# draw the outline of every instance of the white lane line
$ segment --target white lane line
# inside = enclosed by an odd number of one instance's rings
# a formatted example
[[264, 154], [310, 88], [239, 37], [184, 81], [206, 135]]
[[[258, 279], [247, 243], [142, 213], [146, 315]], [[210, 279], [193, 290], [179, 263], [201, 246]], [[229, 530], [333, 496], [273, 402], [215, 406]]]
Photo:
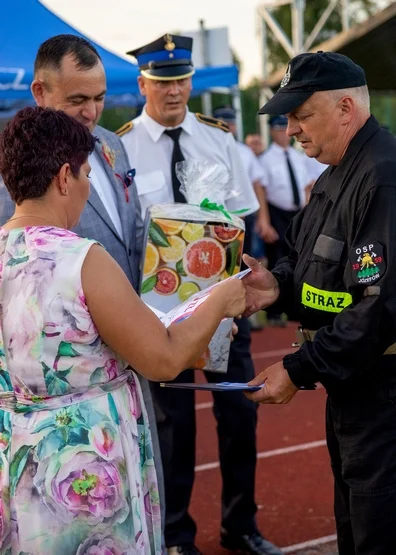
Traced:
[[309, 548], [326, 544], [337, 540], [337, 535], [331, 535], [300, 543], [295, 545], [282, 548], [282, 550], [285, 554], [290, 553], [295, 553], [299, 550]]
[[[257, 454], [257, 458], [260, 459], [287, 454], [295, 452], [307, 450], [315, 448], [322, 447], [326, 445], [326, 439], [302, 444], [300, 444], [288, 447], [276, 449], [268, 451], [264, 451]], [[195, 466], [195, 471], [197, 472], [215, 469], [220, 466], [218, 461]]]
[[308, 443], [295, 445], [293, 446], [276, 449], [269, 451], [265, 451], [257, 454], [258, 459], [271, 457], [301, 451], [312, 449], [314, 448], [326, 446], [326, 440], [320, 440], [311, 442]]
[[195, 405], [195, 409], [198, 410], [208, 409], [213, 407], [213, 402], [201, 402], [203, 403], [198, 403]]

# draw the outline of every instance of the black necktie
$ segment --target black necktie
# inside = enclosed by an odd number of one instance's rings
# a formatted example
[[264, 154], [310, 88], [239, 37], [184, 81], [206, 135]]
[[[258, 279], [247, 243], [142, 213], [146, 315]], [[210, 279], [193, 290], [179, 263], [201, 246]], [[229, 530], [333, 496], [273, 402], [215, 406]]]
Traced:
[[285, 150], [286, 159], [290, 177], [291, 185], [292, 185], [293, 201], [297, 210], [298, 209], [300, 208], [300, 198], [298, 186], [295, 175], [292, 165], [290, 161], [289, 154], [287, 150]]
[[184, 161], [184, 157], [181, 150], [179, 142], [179, 138], [182, 131], [181, 127], [169, 130], [165, 130], [164, 133], [170, 137], [173, 141], [174, 145], [172, 154], [171, 165], [172, 185], [174, 197], [174, 201], [180, 203], [186, 203], [186, 200], [183, 194], [179, 191], [180, 184], [179, 180], [176, 174], [176, 163]]

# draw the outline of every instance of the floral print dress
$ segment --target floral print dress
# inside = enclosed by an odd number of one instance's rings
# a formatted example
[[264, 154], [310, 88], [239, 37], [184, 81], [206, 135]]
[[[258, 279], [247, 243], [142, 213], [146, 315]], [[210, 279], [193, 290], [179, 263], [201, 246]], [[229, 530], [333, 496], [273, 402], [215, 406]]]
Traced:
[[86, 254], [95, 242], [81, 238], [69, 231], [53, 227], [30, 227], [10, 230], [0, 229], [0, 555], [155, 555], [161, 553], [160, 509], [150, 433], [139, 382], [127, 364], [100, 339], [86, 306], [81, 281], [81, 270]]

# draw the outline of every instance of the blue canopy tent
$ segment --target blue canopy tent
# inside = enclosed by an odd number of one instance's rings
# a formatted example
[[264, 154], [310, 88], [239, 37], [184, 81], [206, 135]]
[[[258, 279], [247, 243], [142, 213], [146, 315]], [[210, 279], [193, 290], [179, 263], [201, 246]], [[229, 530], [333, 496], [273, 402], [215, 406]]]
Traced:
[[[2, 108], [8, 111], [13, 107], [32, 103], [30, 84], [33, 78], [33, 66], [36, 53], [40, 44], [50, 37], [59, 34], [73, 34], [84, 36], [57, 16], [37, 0], [2, 0], [0, 19], [0, 113]], [[112, 105], [116, 103], [116, 96], [123, 100], [121, 104], [135, 105], [141, 102], [137, 82], [138, 69], [136, 65], [110, 52], [104, 48], [91, 41], [99, 51], [106, 71], [109, 101], [113, 97]], [[197, 70], [193, 78], [193, 87], [196, 94], [215, 87], [235, 87], [238, 83], [238, 71], [235, 65], [220, 67], [210, 67]]]

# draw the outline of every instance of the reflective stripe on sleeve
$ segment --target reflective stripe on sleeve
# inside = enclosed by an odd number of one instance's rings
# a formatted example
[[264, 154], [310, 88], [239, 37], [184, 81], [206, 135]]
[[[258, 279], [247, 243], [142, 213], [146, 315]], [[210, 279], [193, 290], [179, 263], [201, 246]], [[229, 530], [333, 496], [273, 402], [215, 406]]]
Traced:
[[301, 301], [303, 305], [313, 309], [329, 312], [339, 313], [348, 306], [352, 304], [352, 297], [349, 293], [343, 292], [334, 292], [318, 289], [304, 282], [302, 290], [302, 297]]

